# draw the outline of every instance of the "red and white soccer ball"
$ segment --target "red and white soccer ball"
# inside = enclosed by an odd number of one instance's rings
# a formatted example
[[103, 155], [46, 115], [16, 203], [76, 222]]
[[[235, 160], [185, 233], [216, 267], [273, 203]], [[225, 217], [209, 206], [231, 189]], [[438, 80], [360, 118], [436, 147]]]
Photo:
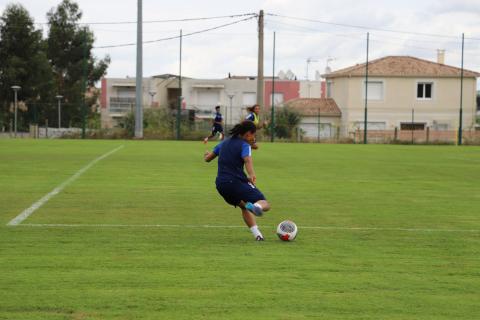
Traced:
[[277, 234], [280, 240], [285, 241], [292, 241], [296, 238], [298, 230], [297, 226], [294, 222], [289, 220], [285, 220], [280, 223], [277, 228]]

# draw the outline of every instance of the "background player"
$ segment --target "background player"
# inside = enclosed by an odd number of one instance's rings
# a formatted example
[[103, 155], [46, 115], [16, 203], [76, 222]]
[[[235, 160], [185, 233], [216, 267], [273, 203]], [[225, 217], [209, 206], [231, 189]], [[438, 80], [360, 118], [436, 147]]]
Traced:
[[223, 118], [222, 114], [220, 112], [220, 106], [216, 106], [215, 108], [216, 112], [213, 119], [212, 120], [212, 130], [210, 136], [206, 137], [204, 140], [204, 144], [206, 144], [210, 138], [211, 138], [215, 137], [218, 132], [220, 135], [220, 140], [224, 139]]

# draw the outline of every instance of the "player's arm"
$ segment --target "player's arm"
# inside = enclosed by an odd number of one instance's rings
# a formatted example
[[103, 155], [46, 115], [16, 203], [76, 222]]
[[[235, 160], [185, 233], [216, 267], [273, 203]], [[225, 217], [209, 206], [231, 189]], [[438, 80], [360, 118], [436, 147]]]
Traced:
[[207, 150], [204, 155], [204, 159], [206, 162], [210, 162], [216, 158], [218, 156], [213, 152], [211, 152]]
[[256, 140], [251, 140], [253, 141], [248, 141], [249, 146], [250, 145], [252, 149], [257, 150], [259, 148], [257, 142], [256, 144]]
[[248, 156], [243, 158], [245, 166], [245, 168], [247, 172], [249, 181], [253, 184], [257, 183], [256, 182], [256, 177], [255, 172], [253, 166], [253, 160], [251, 156]]
[[211, 152], [207, 150], [204, 154], [204, 158], [205, 162], [210, 162], [216, 158], [219, 154], [221, 146], [223, 142], [219, 144], [218, 144]]
[[254, 184], [256, 183], [256, 177], [255, 172], [253, 166], [253, 160], [251, 154], [251, 147], [249, 144], [245, 143], [242, 146], [242, 150], [241, 155], [243, 159], [245, 167], [245, 169], [247, 172], [248, 178], [251, 183]]

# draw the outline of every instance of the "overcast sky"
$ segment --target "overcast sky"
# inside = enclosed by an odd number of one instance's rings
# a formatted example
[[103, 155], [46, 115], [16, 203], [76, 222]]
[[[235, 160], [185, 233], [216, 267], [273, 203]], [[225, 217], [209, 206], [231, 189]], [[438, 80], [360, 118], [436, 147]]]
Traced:
[[[291, 69], [301, 80], [306, 77], [307, 59], [311, 58], [309, 78], [313, 80], [316, 70], [324, 72], [328, 58], [336, 59], [329, 63], [333, 70], [365, 61], [366, 49], [366, 32], [371, 31], [370, 58], [374, 59], [388, 55], [408, 55], [436, 61], [436, 49], [446, 49], [446, 64], [460, 66], [462, 31], [468, 39], [465, 42], [465, 68], [480, 71], [480, 0], [427, 0], [419, 1], [339, 0], [335, 1], [307, 0], [247, 0], [237, 1], [203, 0], [167, 1], [143, 0], [144, 21], [219, 16], [249, 13], [255, 13], [262, 9], [267, 13], [371, 28], [370, 30], [284, 18], [269, 15], [265, 16], [265, 75], [272, 75], [272, 56], [273, 32], [276, 31], [276, 72]], [[235, 25], [184, 38], [182, 74], [189, 77], [206, 78], [225, 78], [229, 72], [233, 75], [256, 75], [257, 65], [257, 31], [256, 18]], [[136, 21], [137, 0], [77, 0], [83, 14], [82, 23]], [[179, 41], [177, 39], [144, 45], [144, 76], [168, 73], [179, 74]], [[144, 41], [159, 39], [178, 35], [180, 28], [185, 34], [232, 22], [243, 18], [227, 18], [187, 22], [157, 23], [144, 24]], [[108, 70], [108, 77], [135, 76], [136, 48], [132, 47], [95, 49], [94, 53], [98, 58], [110, 54], [112, 62]], [[112, 25], [90, 25], [96, 36], [95, 47], [136, 42], [136, 24], [117, 24]], [[0, 0], [0, 12], [8, 3], [17, 2], [25, 6], [37, 22], [46, 22], [46, 12], [58, 4], [60, 0], [28, 0], [12, 1]], [[384, 29], [441, 35], [430, 36], [380, 31], [376, 29]]]

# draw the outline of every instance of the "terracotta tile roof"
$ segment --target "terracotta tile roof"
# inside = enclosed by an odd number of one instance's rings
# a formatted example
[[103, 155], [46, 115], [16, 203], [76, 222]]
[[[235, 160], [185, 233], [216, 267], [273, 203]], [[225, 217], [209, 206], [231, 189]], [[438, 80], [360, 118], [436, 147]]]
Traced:
[[335, 99], [329, 98], [297, 98], [284, 102], [283, 106], [289, 107], [299, 112], [304, 116], [317, 116], [320, 108], [320, 116], [328, 116], [341, 117], [341, 111], [334, 100]]
[[[369, 76], [384, 76], [407, 77], [460, 77], [461, 73], [461, 69], [459, 68], [442, 64], [409, 56], [388, 56], [382, 58], [370, 61], [368, 66], [369, 72]], [[325, 74], [324, 77], [329, 78], [355, 76], [365, 76], [365, 63], [357, 64], [357, 65], [338, 70], [328, 74]], [[480, 77], [480, 73], [464, 69], [464, 77]]]

